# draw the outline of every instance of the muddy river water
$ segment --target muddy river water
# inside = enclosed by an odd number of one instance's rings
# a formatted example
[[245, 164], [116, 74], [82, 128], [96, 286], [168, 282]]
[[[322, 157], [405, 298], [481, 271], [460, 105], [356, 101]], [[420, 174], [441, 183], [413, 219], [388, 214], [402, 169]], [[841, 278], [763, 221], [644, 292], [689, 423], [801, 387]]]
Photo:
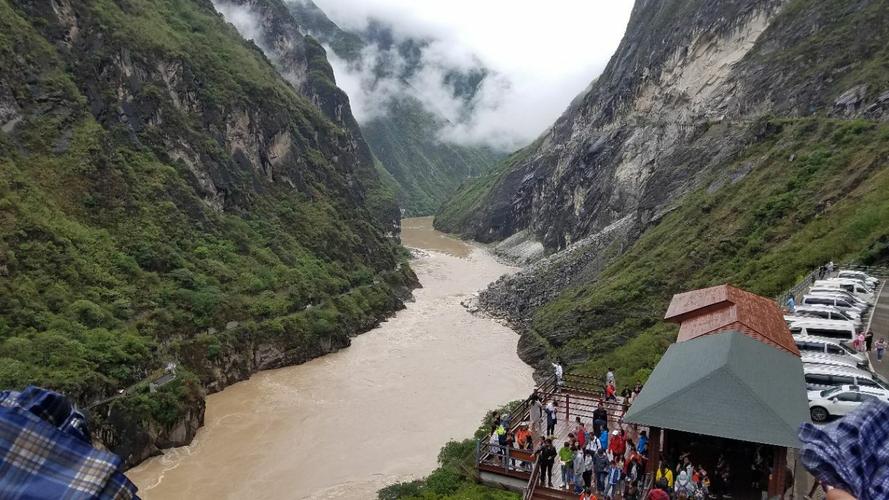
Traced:
[[332, 498], [373, 499], [378, 489], [390, 483], [421, 477], [435, 468], [438, 449], [450, 439], [468, 438], [477, 427], [486, 410], [527, 395], [533, 385], [531, 369], [516, 357], [517, 334], [496, 322], [469, 314], [460, 302], [501, 275], [516, 270], [497, 262], [486, 250], [433, 231], [430, 217], [403, 220], [403, 244], [421, 250], [412, 265], [424, 287], [415, 291], [415, 301], [379, 327], [354, 338], [351, 347], [301, 365], [263, 372], [208, 397], [205, 423], [190, 446], [169, 450], [128, 472], [145, 499], [273, 499]]

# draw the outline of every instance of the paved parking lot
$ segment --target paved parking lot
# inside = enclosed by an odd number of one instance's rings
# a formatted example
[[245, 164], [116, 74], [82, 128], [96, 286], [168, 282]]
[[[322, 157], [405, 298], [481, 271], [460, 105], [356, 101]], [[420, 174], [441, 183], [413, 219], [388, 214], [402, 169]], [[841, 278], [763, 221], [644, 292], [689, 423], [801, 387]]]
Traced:
[[[889, 343], [889, 287], [886, 286], [885, 279], [881, 285], [881, 292], [876, 303], [873, 308], [873, 312], [870, 327], [874, 333], [874, 343], [883, 336]], [[870, 355], [872, 365], [875, 371], [884, 377], [889, 378], [889, 356], [885, 357], [882, 363], [877, 362], [875, 352], [871, 352]]]

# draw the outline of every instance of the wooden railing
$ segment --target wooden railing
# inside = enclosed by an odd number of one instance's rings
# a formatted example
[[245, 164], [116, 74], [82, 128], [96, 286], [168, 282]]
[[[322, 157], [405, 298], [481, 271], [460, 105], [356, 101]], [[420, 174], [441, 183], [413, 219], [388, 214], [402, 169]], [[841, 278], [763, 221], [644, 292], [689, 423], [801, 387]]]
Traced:
[[[518, 425], [530, 417], [530, 408], [531, 400], [530, 396], [521, 403], [509, 413], [510, 431], [515, 430]], [[557, 392], [558, 388], [556, 382], [555, 376], [551, 376], [542, 383], [535, 391], [543, 403]]]

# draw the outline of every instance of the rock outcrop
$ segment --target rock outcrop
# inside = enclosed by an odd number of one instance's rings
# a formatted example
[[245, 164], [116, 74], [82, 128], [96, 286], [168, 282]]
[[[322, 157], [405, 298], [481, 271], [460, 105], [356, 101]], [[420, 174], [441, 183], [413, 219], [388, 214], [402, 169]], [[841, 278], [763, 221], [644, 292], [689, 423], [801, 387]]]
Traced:
[[[557, 293], [597, 279], [595, 271], [578, 276], [569, 271], [590, 262], [591, 255], [572, 257], [565, 251], [581, 240], [606, 238], [613, 223], [628, 224], [624, 246], [593, 258], [608, 264], [649, 228], [655, 226], [689, 194], [707, 185], [713, 190], [738, 182], [759, 164], [755, 156], [739, 167], [734, 161], [774, 131], [769, 117], [889, 120], [885, 97], [889, 84], [880, 61], [886, 57], [886, 3], [881, 1], [840, 2], [785, 0], [726, 1], [722, 0], [673, 1], [637, 0], [623, 40], [602, 74], [537, 141], [509, 158], [491, 174], [467, 184], [436, 215], [436, 227], [489, 243], [518, 235], [526, 248], [537, 242], [545, 249], [536, 255], [567, 253], [564, 257], [549, 258], [534, 269], [491, 287], [487, 308], [520, 322]], [[573, 281], [553, 280], [553, 276], [571, 276]], [[535, 290], [530, 297], [520, 297], [524, 290]]]

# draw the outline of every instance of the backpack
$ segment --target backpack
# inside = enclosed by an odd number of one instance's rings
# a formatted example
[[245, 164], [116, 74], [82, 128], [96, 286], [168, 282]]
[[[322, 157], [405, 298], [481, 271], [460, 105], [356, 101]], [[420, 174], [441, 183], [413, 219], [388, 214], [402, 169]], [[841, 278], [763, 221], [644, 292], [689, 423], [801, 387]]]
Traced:
[[605, 455], [603, 454], [601, 455], [597, 455], [595, 461], [595, 468], [597, 472], [605, 472], [609, 465], [608, 461]]

